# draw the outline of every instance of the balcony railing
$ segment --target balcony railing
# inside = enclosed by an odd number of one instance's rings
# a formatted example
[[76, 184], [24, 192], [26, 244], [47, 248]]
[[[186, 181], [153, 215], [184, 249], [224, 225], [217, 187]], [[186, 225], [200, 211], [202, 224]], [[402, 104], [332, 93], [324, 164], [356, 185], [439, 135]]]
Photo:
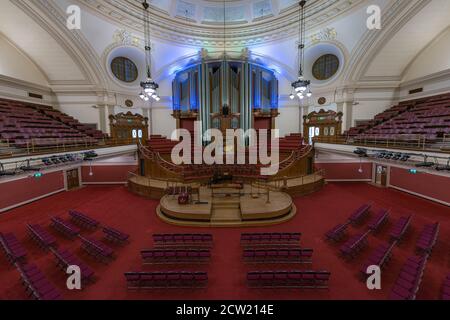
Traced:
[[402, 139], [401, 137], [389, 139], [383, 138], [373, 138], [375, 137], [368, 138], [363, 136], [359, 137], [334, 136], [322, 137], [317, 137], [313, 138], [313, 143], [324, 143], [346, 145], [365, 146], [369, 147], [414, 150], [450, 153], [450, 135], [444, 135], [444, 137], [431, 140], [429, 140], [424, 136], [418, 136], [414, 138]]
[[137, 140], [135, 139], [114, 139], [105, 137], [101, 139], [87, 138], [89, 139], [51, 139], [53, 138], [45, 139], [36, 139], [22, 140], [19, 147], [16, 143], [12, 143], [8, 140], [0, 140], [0, 158], [5, 158], [25, 156], [43, 154], [68, 152], [84, 150], [96, 148], [104, 148], [136, 144]]

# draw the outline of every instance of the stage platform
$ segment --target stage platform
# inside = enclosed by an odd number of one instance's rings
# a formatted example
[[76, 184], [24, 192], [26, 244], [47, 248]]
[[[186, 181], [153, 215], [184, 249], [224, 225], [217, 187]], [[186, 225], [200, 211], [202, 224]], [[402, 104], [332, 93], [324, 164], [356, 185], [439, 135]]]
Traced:
[[264, 190], [246, 185], [244, 185], [242, 189], [231, 187], [216, 188], [200, 187], [200, 203], [196, 203], [196, 196], [192, 204], [182, 205], [178, 204], [178, 197], [169, 195], [163, 196], [157, 209], [158, 216], [165, 222], [176, 225], [189, 226], [220, 227], [247, 226], [258, 226], [278, 224], [289, 220], [295, 216], [297, 210], [291, 198], [287, 193], [275, 191], [270, 191], [269, 194]]

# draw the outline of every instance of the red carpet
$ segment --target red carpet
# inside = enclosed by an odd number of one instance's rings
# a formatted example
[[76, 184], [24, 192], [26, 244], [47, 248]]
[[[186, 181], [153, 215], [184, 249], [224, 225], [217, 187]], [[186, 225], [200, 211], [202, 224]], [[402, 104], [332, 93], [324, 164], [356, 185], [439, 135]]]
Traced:
[[[386, 299], [404, 261], [414, 253], [415, 243], [424, 224], [441, 221], [441, 230], [439, 239], [425, 272], [418, 299], [439, 299], [441, 283], [450, 271], [450, 208], [392, 190], [381, 189], [365, 184], [330, 184], [318, 193], [295, 200], [298, 210], [297, 216], [290, 222], [277, 226], [247, 229], [209, 229], [174, 227], [161, 222], [155, 215], [156, 201], [147, 200], [131, 194], [123, 187], [89, 187], [76, 191], [59, 194], [9, 212], [0, 216], [0, 232], [14, 232], [29, 253], [28, 261], [37, 264], [49, 278], [61, 291], [66, 299], [305, 299]], [[152, 245], [151, 234], [155, 232], [211, 232], [214, 236], [213, 258], [210, 265], [193, 268], [208, 271], [210, 280], [208, 288], [203, 290], [175, 290], [127, 291], [123, 274], [127, 271], [154, 270], [181, 270], [187, 268], [142, 266], [139, 251]], [[68, 219], [68, 209], [75, 209], [85, 213], [105, 224], [131, 234], [131, 244], [116, 249], [117, 259], [107, 266], [93, 260], [79, 249], [81, 240], [68, 241], [49, 228], [50, 217], [57, 215]], [[239, 244], [240, 233], [244, 230], [254, 232], [302, 232], [302, 246], [314, 249], [313, 266], [246, 266], [241, 259], [242, 250]], [[367, 202], [373, 202], [375, 209], [382, 207], [392, 209], [391, 219], [378, 235], [369, 237], [369, 246], [357, 260], [346, 262], [338, 256], [338, 246], [330, 245], [323, 240], [323, 234], [334, 225], [345, 221], [354, 209]], [[65, 289], [66, 275], [56, 267], [52, 253], [43, 252], [27, 237], [25, 223], [40, 223], [56, 236], [61, 248], [69, 248], [96, 271], [98, 280], [81, 291], [71, 292]], [[330, 290], [251, 290], [246, 287], [245, 274], [249, 269], [310, 269], [331, 271]], [[390, 228], [397, 218], [408, 213], [414, 213], [412, 228], [402, 244], [394, 249], [393, 259], [382, 276], [382, 291], [370, 292], [359, 279], [358, 272], [365, 259], [380, 242], [387, 241]], [[25, 292], [19, 281], [19, 274], [0, 253], [0, 299], [26, 299]], [[351, 234], [366, 230], [367, 221], [362, 227], [349, 229]], [[99, 229], [91, 235], [98, 239], [103, 236]], [[82, 235], [90, 234], [83, 230]]]

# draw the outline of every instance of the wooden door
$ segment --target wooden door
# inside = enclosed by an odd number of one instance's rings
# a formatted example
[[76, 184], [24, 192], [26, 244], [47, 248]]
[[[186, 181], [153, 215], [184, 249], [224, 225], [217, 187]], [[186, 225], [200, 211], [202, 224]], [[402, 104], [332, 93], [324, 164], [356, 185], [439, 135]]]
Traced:
[[74, 170], [70, 170], [66, 171], [67, 185], [68, 190], [70, 190], [75, 189], [80, 187], [79, 178], [79, 173], [78, 169], [72, 169]]
[[375, 183], [382, 186], [387, 186], [387, 167], [381, 165], [377, 165], [376, 168], [376, 176]]
[[381, 185], [385, 187], [387, 186], [387, 168], [383, 166], [382, 168], [381, 177]]

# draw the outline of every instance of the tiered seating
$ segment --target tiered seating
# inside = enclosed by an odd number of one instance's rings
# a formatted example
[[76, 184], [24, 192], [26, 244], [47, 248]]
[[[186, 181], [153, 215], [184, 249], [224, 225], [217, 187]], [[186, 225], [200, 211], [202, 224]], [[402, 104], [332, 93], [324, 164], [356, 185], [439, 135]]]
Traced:
[[337, 242], [339, 242], [345, 237], [347, 228], [349, 224], [347, 223], [345, 224], [339, 224], [330, 230], [325, 234], [326, 239], [330, 241]]
[[[151, 135], [148, 142], [148, 146], [152, 151], [157, 152], [161, 154], [170, 154], [174, 146], [178, 145], [178, 141], [173, 141], [166, 138], [160, 135]], [[300, 148], [304, 147], [303, 139], [302, 135], [298, 133], [294, 133], [279, 139], [279, 151], [289, 153]]]
[[450, 300], [450, 275], [448, 275], [443, 284], [442, 289], [442, 297], [441, 295], [442, 300]]
[[265, 245], [263, 246], [270, 245], [297, 245], [300, 243], [301, 233], [242, 233], [240, 242], [242, 246], [258, 246]]
[[110, 262], [114, 257], [113, 255], [114, 253], [113, 249], [110, 248], [104, 244], [92, 238], [85, 238], [80, 236], [82, 243], [82, 244], [81, 248], [90, 255], [99, 261], [106, 263]]
[[384, 209], [380, 209], [376, 215], [372, 219], [369, 223], [369, 229], [373, 231], [371, 232], [378, 232], [381, 228], [382, 226], [386, 224], [389, 218], [389, 210]]
[[57, 247], [56, 239], [50, 234], [49, 235], [48, 231], [38, 224], [32, 225], [28, 224], [27, 227], [31, 238], [42, 248], [46, 250], [47, 250], [52, 247], [55, 248]]
[[399, 242], [403, 238], [407, 231], [409, 227], [411, 222], [412, 217], [411, 215], [407, 217], [402, 217], [397, 221], [392, 230], [390, 234], [391, 240], [391, 241], [395, 241]]
[[301, 134], [291, 134], [289, 135], [279, 139], [279, 151], [282, 152], [291, 152], [300, 148], [305, 145], [303, 143], [303, 138]]
[[94, 275], [94, 271], [71, 252], [67, 250], [52, 250], [53, 253], [56, 259], [57, 266], [60, 267], [63, 272], [66, 273], [68, 266], [78, 266], [81, 271], [81, 277], [82, 283], [92, 282]]
[[153, 249], [149, 250], [142, 250], [141, 254], [144, 264], [155, 264], [192, 263], [208, 263], [211, 257], [211, 253], [209, 249]]
[[349, 221], [353, 224], [358, 224], [360, 223], [369, 215], [371, 206], [370, 204], [366, 204], [364, 205], [363, 205], [359, 208], [349, 217]]
[[294, 271], [252, 271], [247, 273], [247, 283], [250, 288], [300, 288], [323, 289], [327, 289], [331, 273], [326, 271], [312, 271], [296, 270]]
[[354, 137], [385, 121], [389, 120], [398, 115], [408, 110], [412, 106], [408, 104], [400, 104], [389, 109], [381, 113], [376, 115], [373, 120], [368, 121], [360, 124], [356, 127], [351, 127], [347, 133], [348, 137]]
[[90, 136], [96, 139], [101, 139], [105, 136], [102, 132], [80, 123], [78, 120], [66, 114], [52, 108], [53, 107], [41, 106], [35, 107], [42, 113], [49, 117], [50, 117], [59, 121], [66, 125], [75, 129], [88, 136]]
[[57, 145], [63, 145], [83, 143], [96, 143], [98, 140], [87, 135], [74, 128], [44, 114], [39, 111], [40, 106], [31, 105], [24, 103], [5, 100], [0, 100], [0, 138], [8, 141], [10, 145], [21, 148], [30, 147], [49, 147]]
[[177, 288], [185, 288], [190, 289], [207, 287], [208, 281], [208, 275], [206, 272], [170, 271], [164, 272], [128, 272], [124, 274], [126, 279], [128, 289], [154, 289], [158, 288], [162, 289]]
[[440, 223], [435, 223], [435, 224], [431, 224], [425, 225], [416, 244], [416, 249], [417, 253], [422, 254], [431, 254], [431, 252], [438, 239]]
[[95, 229], [99, 226], [99, 222], [82, 213], [75, 211], [69, 211], [69, 215], [70, 215], [73, 222], [82, 228], [89, 229]]
[[62, 219], [58, 217], [55, 217], [51, 218], [51, 226], [56, 230], [65, 236], [72, 239], [76, 237], [80, 234], [80, 229], [71, 223]]
[[364, 140], [375, 140], [379, 141], [383, 140], [412, 141], [417, 142], [420, 138], [432, 143], [446, 134], [450, 134], [450, 94], [424, 98], [412, 101], [407, 101], [386, 111], [367, 124], [360, 127], [353, 128], [349, 130], [348, 135], [354, 137], [355, 141]]
[[[160, 136], [152, 136], [148, 142], [148, 145], [140, 148], [146, 158], [151, 159], [159, 167], [165, 171], [169, 171], [177, 176], [185, 182], [205, 180], [210, 181], [218, 176], [226, 175], [235, 179], [248, 180], [264, 180], [268, 177], [261, 174], [262, 164], [251, 164], [231, 165], [225, 164], [212, 166], [202, 164], [176, 165], [166, 160], [166, 155], [170, 154], [173, 148], [178, 142], [169, 140]], [[291, 136], [285, 137], [280, 148], [282, 155], [282, 160], [279, 164], [279, 172], [289, 168], [300, 159], [311, 151], [312, 147], [308, 145], [303, 144], [301, 135], [297, 134], [292, 134]], [[248, 153], [260, 147], [256, 145], [246, 148], [246, 159], [248, 159]], [[194, 153], [203, 151], [202, 147], [196, 147], [192, 147]]]
[[125, 243], [129, 240], [130, 236], [116, 229], [109, 227], [105, 227], [107, 226], [103, 227], [103, 232], [104, 234], [106, 239], [112, 242], [118, 243], [121, 244]]
[[170, 154], [172, 151], [173, 147], [174, 147], [180, 142], [170, 140], [165, 137], [158, 135], [151, 135], [149, 140], [148, 141], [148, 146], [152, 151], [157, 152], [161, 154]]
[[213, 238], [212, 234], [154, 234], [153, 239], [155, 246], [175, 246], [184, 247], [186, 246], [191, 247], [195, 246], [206, 247], [211, 247], [213, 243]]
[[14, 234], [10, 233], [6, 234], [0, 233], [0, 243], [5, 254], [8, 260], [13, 264], [17, 262], [24, 262], [26, 258], [27, 253], [21, 244], [17, 239]]
[[17, 268], [20, 273], [22, 280], [22, 282], [26, 289], [27, 294], [31, 297], [36, 300], [61, 300], [62, 297], [58, 290], [48, 280], [42, 272], [34, 265], [21, 265], [17, 264]]
[[368, 243], [367, 239], [371, 231], [369, 231], [363, 234], [358, 234], [352, 237], [342, 246], [341, 245], [340, 251], [343, 256], [350, 259], [354, 258], [366, 247]]
[[245, 249], [243, 253], [243, 258], [245, 262], [250, 263], [312, 263], [313, 249], [293, 248], [281, 248], [279, 249]]
[[423, 257], [416, 256], [409, 258], [402, 268], [400, 273], [393, 287], [389, 298], [392, 300], [414, 300], [418, 291], [420, 287], [428, 256]]
[[395, 245], [396, 244], [382, 244], [376, 248], [371, 254], [364, 264], [363, 265], [360, 271], [364, 278], [368, 277], [367, 276], [367, 267], [375, 265], [380, 267], [380, 269], [384, 269], [389, 262], [391, 258], [393, 249]]

